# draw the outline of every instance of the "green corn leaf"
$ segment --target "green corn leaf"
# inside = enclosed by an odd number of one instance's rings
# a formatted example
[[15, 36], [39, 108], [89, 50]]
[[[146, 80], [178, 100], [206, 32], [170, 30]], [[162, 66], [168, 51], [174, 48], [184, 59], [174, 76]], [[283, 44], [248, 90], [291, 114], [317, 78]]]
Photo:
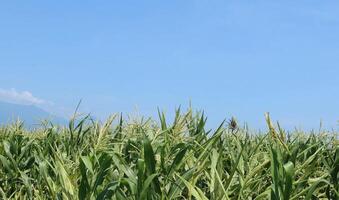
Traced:
[[151, 184], [156, 177], [157, 179], [158, 174], [153, 174], [149, 176], [148, 176], [143, 185], [143, 187], [140, 195], [140, 199], [145, 199], [147, 194], [147, 192], [151, 192], [149, 190]]

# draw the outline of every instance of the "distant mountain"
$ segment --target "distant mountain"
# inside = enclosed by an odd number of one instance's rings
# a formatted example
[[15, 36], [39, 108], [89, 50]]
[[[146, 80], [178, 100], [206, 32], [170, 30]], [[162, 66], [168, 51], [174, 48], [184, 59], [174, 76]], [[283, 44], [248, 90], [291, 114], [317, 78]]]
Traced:
[[20, 120], [24, 121], [25, 125], [31, 127], [40, 123], [41, 121], [42, 120], [46, 119], [50, 120], [55, 123], [61, 124], [65, 124], [66, 120], [60, 117], [55, 116], [33, 105], [22, 105], [3, 102], [0, 102], [0, 125], [7, 124], [13, 122], [17, 119], [19, 118]]

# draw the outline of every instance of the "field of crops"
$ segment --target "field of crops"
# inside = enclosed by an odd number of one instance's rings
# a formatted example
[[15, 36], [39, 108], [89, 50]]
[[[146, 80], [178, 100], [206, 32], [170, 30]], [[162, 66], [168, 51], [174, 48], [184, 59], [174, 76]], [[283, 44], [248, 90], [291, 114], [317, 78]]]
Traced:
[[339, 160], [338, 133], [331, 131], [321, 131], [305, 133], [300, 131], [286, 132], [276, 123], [274, 123], [266, 116], [269, 131], [260, 133], [252, 133], [245, 127], [239, 127], [235, 119], [227, 120], [218, 127], [211, 131], [205, 129], [206, 119], [202, 113], [189, 111], [182, 113], [177, 109], [175, 118], [170, 124], [163, 113], [159, 111], [159, 119], [124, 118], [119, 115], [112, 116], [104, 124], [91, 120], [89, 116], [79, 116], [72, 119], [67, 127], [60, 127], [46, 122], [34, 130], [25, 130], [20, 122], [0, 128], [0, 199], [153, 199], [273, 199], [277, 200], [318, 199], [339, 199]]

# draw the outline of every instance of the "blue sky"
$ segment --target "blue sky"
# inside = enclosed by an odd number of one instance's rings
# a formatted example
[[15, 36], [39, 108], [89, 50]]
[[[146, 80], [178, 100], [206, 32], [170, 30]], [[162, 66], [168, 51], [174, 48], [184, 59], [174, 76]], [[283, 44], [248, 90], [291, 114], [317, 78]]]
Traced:
[[20, 103], [32, 102], [32, 98], [36, 98], [34, 104], [60, 115], [66, 115], [74, 109], [79, 100], [83, 98], [82, 109], [102, 118], [113, 112], [131, 113], [137, 109], [140, 114], [154, 116], [158, 106], [171, 113], [175, 107], [180, 105], [187, 106], [190, 100], [194, 108], [205, 110], [209, 118], [210, 124], [214, 125], [233, 115], [242, 122], [247, 121], [252, 128], [264, 128], [264, 113], [268, 111], [286, 127], [318, 128], [320, 118], [328, 128], [336, 128], [339, 118], [339, 1], [227, 1], [186, 1], [4, 1], [0, 3], [0, 92], [2, 100]]

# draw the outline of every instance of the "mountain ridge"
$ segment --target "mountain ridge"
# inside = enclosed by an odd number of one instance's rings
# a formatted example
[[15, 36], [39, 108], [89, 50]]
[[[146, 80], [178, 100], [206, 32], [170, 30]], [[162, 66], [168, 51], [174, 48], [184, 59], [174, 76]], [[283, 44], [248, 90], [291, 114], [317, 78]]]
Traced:
[[64, 124], [66, 123], [66, 119], [59, 117], [48, 112], [34, 105], [26, 105], [11, 103], [0, 101], [0, 125], [8, 124], [12, 123], [18, 119], [24, 121], [24, 124], [30, 127], [33, 126], [37, 125], [41, 123], [41, 120], [43, 120], [47, 119], [59, 124]]

